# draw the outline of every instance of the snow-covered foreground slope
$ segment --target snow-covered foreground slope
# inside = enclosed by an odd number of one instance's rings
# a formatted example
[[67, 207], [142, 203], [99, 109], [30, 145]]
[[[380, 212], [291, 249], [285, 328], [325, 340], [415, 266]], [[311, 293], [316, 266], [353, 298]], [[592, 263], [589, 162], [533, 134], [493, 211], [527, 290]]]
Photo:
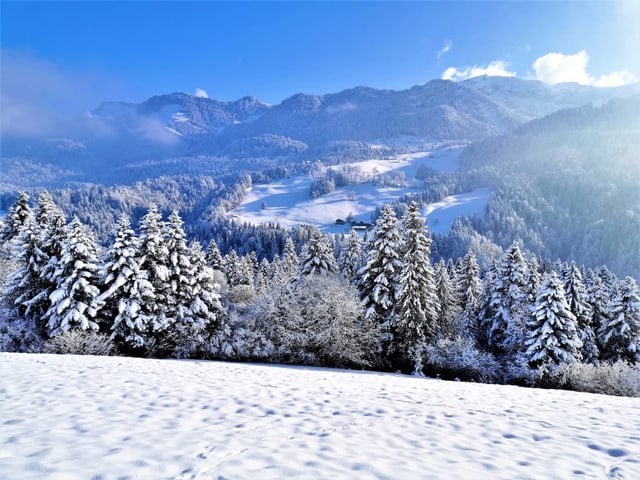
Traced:
[[459, 383], [379, 373], [211, 362], [17, 354], [2, 353], [0, 359], [0, 476], [4, 479], [176, 478], [183, 479], [356, 478], [360, 479], [461, 478], [513, 479], [518, 478], [640, 478], [640, 400], [569, 392]]

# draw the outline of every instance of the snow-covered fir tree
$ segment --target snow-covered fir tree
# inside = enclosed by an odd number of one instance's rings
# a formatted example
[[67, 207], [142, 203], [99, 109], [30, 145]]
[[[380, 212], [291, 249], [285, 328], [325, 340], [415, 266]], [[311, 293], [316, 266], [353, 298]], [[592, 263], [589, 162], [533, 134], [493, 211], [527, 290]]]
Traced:
[[640, 291], [636, 282], [632, 277], [626, 277], [620, 283], [618, 290], [610, 302], [607, 323], [602, 325], [598, 334], [602, 347], [602, 357], [607, 360], [614, 361], [621, 359], [632, 362], [640, 362]]
[[364, 258], [363, 251], [363, 243], [355, 229], [352, 229], [348, 238], [340, 253], [338, 261], [338, 269], [345, 278], [353, 283], [357, 281], [359, 272], [363, 265]]
[[206, 257], [207, 264], [213, 269], [223, 271], [223, 259], [218, 245], [213, 238], [209, 243], [207, 248]]
[[264, 294], [268, 289], [270, 285], [270, 264], [267, 258], [263, 258], [260, 265], [255, 281], [255, 287], [256, 293], [260, 294]]
[[9, 241], [18, 236], [21, 230], [33, 217], [33, 211], [29, 205], [29, 196], [24, 192], [19, 192], [17, 200], [10, 206], [2, 235], [2, 241]]
[[2, 294], [7, 302], [16, 308], [18, 315], [37, 319], [48, 309], [48, 299], [44, 298], [40, 302], [33, 299], [40, 299], [41, 293], [46, 287], [47, 280], [43, 276], [42, 270], [49, 260], [42, 250], [42, 237], [39, 233], [39, 228], [32, 217], [21, 229], [19, 235], [13, 239], [13, 255], [18, 264], [18, 268], [11, 273], [4, 287]]
[[460, 328], [456, 325], [455, 321], [458, 309], [455, 300], [455, 293], [453, 285], [449, 277], [448, 270], [442, 258], [437, 265], [434, 271], [436, 295], [439, 301], [438, 318], [439, 328], [444, 336], [453, 337], [460, 333]]
[[189, 308], [193, 300], [192, 295], [193, 271], [190, 260], [190, 255], [186, 240], [186, 235], [183, 228], [183, 221], [175, 209], [169, 216], [165, 225], [164, 235], [168, 252], [168, 257], [167, 267], [168, 271], [167, 284], [168, 288], [165, 299], [166, 315], [170, 322], [179, 322], [183, 323], [187, 320]]
[[334, 253], [334, 249], [328, 238], [317, 229], [313, 228], [309, 241], [304, 246], [299, 258], [300, 270], [301, 275], [326, 275], [330, 273], [336, 273], [338, 269]]
[[163, 232], [165, 226], [161, 216], [155, 205], [151, 205], [148, 211], [140, 221], [140, 248], [138, 254], [141, 260], [140, 265], [141, 270], [153, 287], [153, 293], [155, 297], [155, 301], [148, 313], [151, 321], [150, 328], [151, 333], [158, 334], [168, 328], [171, 323], [170, 313], [167, 308], [167, 301], [170, 295], [169, 278], [169, 254]]
[[555, 272], [544, 276], [537, 296], [532, 315], [527, 323], [528, 335], [526, 342], [527, 349], [525, 355], [530, 365], [535, 367], [554, 364], [573, 363], [581, 360], [581, 351], [582, 343], [578, 335], [576, 318], [571, 312], [566, 300], [565, 293], [561, 282]]
[[189, 322], [193, 331], [198, 332], [205, 330], [214, 332], [220, 329], [222, 306], [220, 302], [220, 285], [215, 282], [213, 270], [207, 263], [205, 256], [200, 244], [195, 241], [190, 244], [189, 254], [190, 258], [191, 271], [189, 276], [191, 280], [191, 303], [189, 306]]
[[527, 286], [527, 297], [526, 301], [531, 304], [534, 304], [537, 294], [542, 278], [540, 270], [540, 264], [536, 255], [532, 255], [528, 262], [528, 269], [527, 267], [528, 277], [526, 282]]
[[269, 276], [269, 280], [273, 281], [278, 279], [281, 273], [281, 260], [279, 256], [275, 255], [270, 265]]
[[361, 270], [359, 288], [360, 294], [365, 310], [365, 317], [369, 320], [373, 320], [381, 325], [381, 334], [385, 337], [383, 343], [388, 345], [391, 341], [391, 325], [395, 323], [394, 314], [394, 307], [399, 289], [399, 278], [402, 267], [401, 252], [401, 241], [396, 214], [391, 205], [386, 205], [378, 219], [373, 234], [373, 238], [369, 241], [366, 264]]
[[291, 237], [287, 237], [281, 259], [280, 268], [280, 275], [286, 277], [290, 281], [298, 277], [300, 261], [298, 254], [297, 256], [295, 245]]
[[139, 348], [148, 346], [150, 339], [152, 316], [155, 309], [155, 296], [153, 288], [147, 277], [147, 272], [141, 269], [141, 260], [138, 256], [139, 249], [138, 240], [131, 228], [128, 216], [122, 215], [117, 226], [115, 238], [107, 252], [100, 273], [100, 284], [102, 292], [97, 298], [95, 303], [99, 311], [99, 317], [108, 324], [112, 339], [120, 341], [133, 348]]
[[522, 349], [526, 330], [526, 320], [529, 314], [528, 292], [529, 288], [527, 282], [529, 277], [527, 264], [523, 256], [518, 243], [514, 242], [501, 260], [496, 272], [491, 292], [492, 297], [490, 304], [492, 318], [488, 336], [489, 347], [502, 352], [512, 352]]
[[57, 265], [55, 275], [57, 288], [51, 293], [49, 297], [51, 304], [44, 316], [47, 322], [47, 334], [52, 337], [73, 329], [98, 331], [99, 327], [95, 319], [95, 301], [100, 292], [98, 286], [99, 281], [98, 276], [99, 263], [97, 246], [92, 234], [76, 217], [72, 221], [67, 228], [67, 236], [63, 245], [61, 258]]
[[480, 278], [480, 269], [473, 251], [469, 250], [461, 260], [460, 268], [454, 280], [455, 288], [455, 297], [460, 314], [460, 319], [459, 323], [462, 328], [467, 331], [472, 331], [473, 335], [477, 335], [477, 327], [476, 318], [479, 311], [482, 293], [482, 282]]
[[603, 283], [601, 278], [596, 274], [591, 279], [587, 287], [591, 316], [590, 323], [596, 335], [596, 342], [601, 358], [603, 344], [599, 335], [604, 332], [604, 326], [608, 325], [610, 316], [610, 311], [609, 307], [611, 300]]
[[596, 335], [592, 326], [592, 314], [587, 290], [583, 283], [580, 269], [576, 265], [574, 261], [570, 265], [566, 265], [562, 272], [562, 281], [565, 294], [570, 310], [576, 318], [579, 336], [583, 344], [581, 352], [583, 362], [597, 364], [599, 357], [599, 352], [596, 339]]
[[430, 261], [431, 240], [428, 233], [416, 202], [412, 202], [407, 210], [402, 222], [402, 233], [404, 240], [401, 246], [403, 257], [400, 263], [399, 284], [399, 289], [396, 294], [397, 300], [397, 319], [391, 325], [391, 332], [393, 336], [393, 349], [402, 355], [411, 355], [412, 369], [418, 361], [422, 345], [426, 342], [432, 342], [440, 332], [439, 317], [440, 306], [434, 281], [434, 273]]
[[223, 257], [223, 269], [229, 286], [232, 287], [246, 283], [247, 279], [245, 266], [235, 250], [231, 250], [228, 254]]

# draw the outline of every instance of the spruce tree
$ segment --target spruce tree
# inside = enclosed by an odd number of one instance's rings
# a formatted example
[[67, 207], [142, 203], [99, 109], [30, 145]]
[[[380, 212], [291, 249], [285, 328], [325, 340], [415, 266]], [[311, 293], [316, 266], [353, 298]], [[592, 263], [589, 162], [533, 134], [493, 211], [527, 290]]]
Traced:
[[68, 233], [62, 249], [62, 254], [55, 273], [57, 288], [49, 296], [51, 304], [45, 315], [47, 322], [47, 334], [52, 337], [72, 329], [89, 330], [98, 330], [98, 325], [95, 319], [95, 301], [99, 294], [98, 281], [98, 271], [99, 267], [96, 244], [91, 232], [75, 217], [68, 227]]
[[571, 313], [562, 284], [555, 273], [546, 274], [541, 284], [532, 315], [527, 323], [528, 331], [526, 343], [527, 349], [525, 355], [531, 367], [553, 364], [572, 363], [580, 361], [582, 343], [579, 337], [575, 315]]

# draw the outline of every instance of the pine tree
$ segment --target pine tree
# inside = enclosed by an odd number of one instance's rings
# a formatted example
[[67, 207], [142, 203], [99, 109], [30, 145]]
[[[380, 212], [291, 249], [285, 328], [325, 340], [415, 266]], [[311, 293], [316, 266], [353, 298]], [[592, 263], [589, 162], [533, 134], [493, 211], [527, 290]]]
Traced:
[[580, 351], [582, 344], [577, 331], [576, 318], [571, 312], [567, 303], [562, 285], [556, 274], [552, 273], [545, 275], [536, 299], [533, 314], [527, 323], [528, 335], [526, 342], [527, 349], [525, 355], [531, 366], [536, 367], [542, 365], [580, 362], [581, 356]]
[[576, 318], [578, 331], [581, 340], [583, 345], [581, 350], [582, 358], [585, 363], [590, 363], [597, 364], [599, 356], [595, 334], [591, 324], [592, 316], [591, 308], [587, 291], [582, 280], [582, 275], [575, 262], [571, 262], [562, 272], [563, 287], [569, 308]]
[[223, 271], [223, 261], [221, 253], [216, 241], [212, 239], [209, 244], [207, 248], [206, 259], [208, 265], [213, 269]]
[[329, 241], [326, 236], [321, 233], [318, 229], [314, 229], [309, 240], [304, 246], [299, 259], [301, 275], [326, 275], [330, 273], [336, 273], [338, 269], [335, 259], [333, 246]]
[[352, 229], [346, 244], [341, 251], [338, 261], [339, 270], [346, 279], [353, 283], [357, 281], [358, 277], [358, 273], [362, 267], [364, 258], [363, 254], [362, 241], [356, 231]]
[[602, 344], [602, 355], [606, 360], [613, 361], [623, 359], [632, 362], [640, 362], [640, 291], [633, 277], [626, 277], [620, 284], [617, 292], [609, 304], [608, 323], [602, 326], [598, 336]]
[[100, 284], [103, 291], [97, 298], [95, 304], [99, 310], [99, 316], [110, 322], [111, 338], [120, 340], [131, 347], [137, 348], [149, 346], [150, 340], [152, 318], [156, 298], [152, 286], [147, 277], [147, 272], [141, 269], [141, 260], [138, 256], [139, 246], [134, 232], [131, 228], [129, 218], [122, 215], [117, 226], [115, 240], [107, 252], [103, 266], [100, 272]]
[[[399, 277], [399, 290], [397, 294], [398, 304], [398, 314], [396, 323], [391, 325], [391, 332], [394, 337], [393, 342], [396, 349], [403, 353], [411, 352], [415, 357], [424, 343], [434, 341], [441, 329], [438, 321], [440, 306], [436, 293], [436, 287], [434, 281], [434, 274], [429, 258], [431, 246], [431, 241], [416, 202], [412, 202], [407, 210], [402, 223], [402, 233], [405, 240], [401, 247], [403, 255]], [[419, 358], [413, 358], [414, 367]]]
[[291, 237], [287, 237], [280, 267], [280, 275], [287, 278], [288, 281], [293, 281], [299, 276], [299, 270], [300, 260], [296, 252], [294, 243]]
[[89, 330], [98, 330], [98, 325], [95, 320], [95, 300], [99, 294], [98, 281], [98, 272], [99, 266], [97, 254], [97, 246], [90, 231], [75, 217], [68, 227], [68, 234], [62, 250], [62, 255], [55, 272], [57, 287], [49, 297], [51, 304], [50, 308], [45, 314], [48, 335], [52, 337], [72, 329]]

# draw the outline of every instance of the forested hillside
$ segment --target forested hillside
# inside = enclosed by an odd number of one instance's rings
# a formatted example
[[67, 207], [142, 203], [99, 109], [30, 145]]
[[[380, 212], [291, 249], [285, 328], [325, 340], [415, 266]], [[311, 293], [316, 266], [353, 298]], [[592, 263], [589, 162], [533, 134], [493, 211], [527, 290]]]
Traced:
[[588, 106], [562, 111], [524, 125], [509, 135], [488, 139], [470, 146], [461, 155], [461, 164], [470, 169], [489, 167], [497, 173], [499, 185], [490, 201], [486, 217], [473, 222], [474, 227], [483, 235], [505, 248], [513, 240], [521, 240], [526, 248], [548, 257], [570, 259], [593, 266], [605, 264], [620, 274], [638, 276], [640, 271], [640, 98], [636, 96], [623, 100], [615, 100], [600, 106]]

